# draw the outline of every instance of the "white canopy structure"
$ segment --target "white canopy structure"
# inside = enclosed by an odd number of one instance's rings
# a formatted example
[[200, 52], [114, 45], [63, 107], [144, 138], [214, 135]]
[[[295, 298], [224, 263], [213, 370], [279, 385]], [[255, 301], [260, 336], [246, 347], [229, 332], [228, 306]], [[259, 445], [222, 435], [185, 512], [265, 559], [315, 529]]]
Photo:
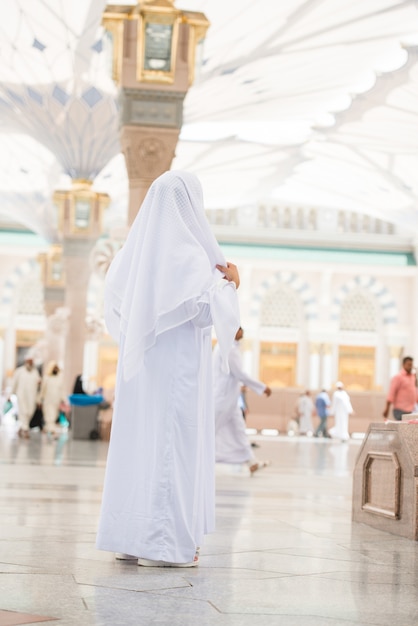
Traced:
[[[173, 167], [195, 172], [202, 180], [207, 208], [228, 209], [272, 200], [306, 206], [348, 210], [363, 213], [415, 229], [418, 223], [417, 191], [418, 149], [418, 4], [417, 0], [260, 0], [176, 0], [177, 8], [204, 12], [211, 22], [195, 82], [186, 97], [182, 132]], [[0, 36], [0, 163], [7, 164], [0, 175], [0, 216], [12, 215], [32, 230], [54, 239], [51, 197], [54, 188], [68, 177], [88, 176], [114, 199], [108, 210], [107, 221], [123, 220], [127, 194], [126, 171], [119, 155], [117, 91], [108, 73], [109, 62], [100, 24], [105, 0], [4, 0]]]

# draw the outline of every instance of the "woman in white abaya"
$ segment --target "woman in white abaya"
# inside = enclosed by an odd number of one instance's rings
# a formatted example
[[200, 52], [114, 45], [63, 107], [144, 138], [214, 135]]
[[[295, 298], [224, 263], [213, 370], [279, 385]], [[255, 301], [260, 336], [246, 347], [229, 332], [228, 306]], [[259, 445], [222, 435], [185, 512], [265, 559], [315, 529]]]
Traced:
[[99, 549], [121, 553], [120, 558], [137, 558], [140, 565], [190, 566], [198, 563], [197, 551], [205, 534], [214, 530], [214, 421], [211, 373], [211, 331], [214, 326], [225, 364], [237, 330], [240, 325], [236, 289], [239, 284], [238, 272], [234, 264], [227, 264], [206, 220], [200, 183], [193, 174], [172, 171], [164, 174], [154, 181], [132, 226], [125, 244], [112, 263], [106, 277], [105, 318], [109, 332], [120, 344], [114, 409], [97, 543]]

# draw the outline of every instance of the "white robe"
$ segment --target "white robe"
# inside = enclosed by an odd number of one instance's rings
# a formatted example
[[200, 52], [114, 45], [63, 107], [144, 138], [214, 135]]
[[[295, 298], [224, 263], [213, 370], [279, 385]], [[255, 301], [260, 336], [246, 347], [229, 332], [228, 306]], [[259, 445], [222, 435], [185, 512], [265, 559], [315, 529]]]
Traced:
[[345, 441], [350, 438], [348, 427], [349, 415], [354, 412], [348, 393], [342, 389], [337, 389], [333, 395], [330, 413], [334, 416], [335, 424], [329, 431], [330, 436]]
[[54, 431], [56, 428], [56, 422], [59, 412], [59, 406], [62, 400], [64, 400], [63, 385], [63, 381], [61, 373], [56, 374], [58, 375], [46, 375], [43, 379], [41, 389], [41, 398], [45, 423], [45, 431]]
[[[99, 549], [125, 553], [146, 558], [171, 562], [192, 562], [196, 548], [202, 544], [204, 534], [214, 531], [214, 468], [215, 464], [213, 398], [211, 374], [211, 327], [213, 321], [221, 333], [235, 334], [239, 324], [235, 285], [222, 280], [212, 287], [212, 293], [199, 299], [200, 313], [197, 317], [157, 336], [155, 344], [145, 352], [143, 365], [135, 376], [127, 381], [124, 379], [122, 361], [118, 362], [117, 381], [113, 418], [97, 544]], [[121, 335], [120, 353], [124, 352], [124, 336]]]
[[305, 433], [312, 432], [313, 430], [312, 416], [315, 409], [314, 403], [309, 395], [303, 394], [298, 400], [297, 405], [297, 409], [299, 417], [299, 433]]
[[241, 354], [238, 341], [235, 341], [229, 355], [229, 373], [225, 373], [222, 368], [221, 355], [218, 346], [214, 347], [213, 356], [214, 398], [215, 406], [215, 431], [216, 461], [226, 463], [244, 463], [255, 460], [252, 449], [245, 431], [245, 422], [238, 404], [241, 386], [244, 385], [261, 395], [266, 388], [265, 384], [252, 378], [243, 370]]
[[22, 427], [27, 430], [29, 429], [29, 423], [36, 408], [39, 384], [41, 380], [39, 373], [35, 367], [30, 370], [26, 369], [26, 365], [22, 365], [15, 370], [12, 385], [12, 390], [16, 395], [18, 404], [19, 420], [22, 424]]

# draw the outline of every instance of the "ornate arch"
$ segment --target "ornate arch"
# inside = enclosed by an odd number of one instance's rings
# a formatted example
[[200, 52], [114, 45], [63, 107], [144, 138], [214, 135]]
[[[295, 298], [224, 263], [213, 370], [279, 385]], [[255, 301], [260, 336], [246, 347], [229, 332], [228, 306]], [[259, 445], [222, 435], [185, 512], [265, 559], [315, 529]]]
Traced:
[[[0, 297], [0, 305], [4, 313], [4, 317], [9, 317], [12, 313], [12, 306], [16, 291], [17, 288], [20, 282], [30, 274], [36, 267], [37, 261], [33, 259], [23, 262], [14, 268], [5, 282]], [[7, 310], [8, 314], [5, 314]]]
[[314, 320], [318, 318], [318, 305], [317, 300], [312, 290], [306, 282], [301, 279], [299, 275], [293, 272], [281, 271], [274, 274], [268, 279], [262, 282], [253, 295], [250, 312], [252, 316], [260, 317], [260, 312], [263, 300], [270, 290], [282, 284], [286, 285], [293, 289], [299, 297], [302, 305], [305, 320]]
[[393, 325], [398, 323], [398, 314], [396, 304], [392, 295], [383, 283], [370, 276], [356, 276], [344, 285], [340, 287], [333, 301], [331, 309], [331, 319], [338, 322], [340, 318], [342, 304], [349, 294], [358, 289], [362, 289], [371, 294], [380, 307], [384, 325]]

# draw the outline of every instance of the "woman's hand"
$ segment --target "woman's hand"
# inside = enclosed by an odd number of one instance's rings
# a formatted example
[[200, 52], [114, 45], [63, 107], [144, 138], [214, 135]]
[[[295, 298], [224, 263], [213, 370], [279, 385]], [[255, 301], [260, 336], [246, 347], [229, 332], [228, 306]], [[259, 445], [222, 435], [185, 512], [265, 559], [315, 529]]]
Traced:
[[231, 263], [227, 262], [226, 267], [221, 265], [216, 265], [217, 269], [223, 273], [225, 278], [230, 282], [233, 281], [238, 289], [240, 282], [239, 274], [238, 271], [237, 266]]

